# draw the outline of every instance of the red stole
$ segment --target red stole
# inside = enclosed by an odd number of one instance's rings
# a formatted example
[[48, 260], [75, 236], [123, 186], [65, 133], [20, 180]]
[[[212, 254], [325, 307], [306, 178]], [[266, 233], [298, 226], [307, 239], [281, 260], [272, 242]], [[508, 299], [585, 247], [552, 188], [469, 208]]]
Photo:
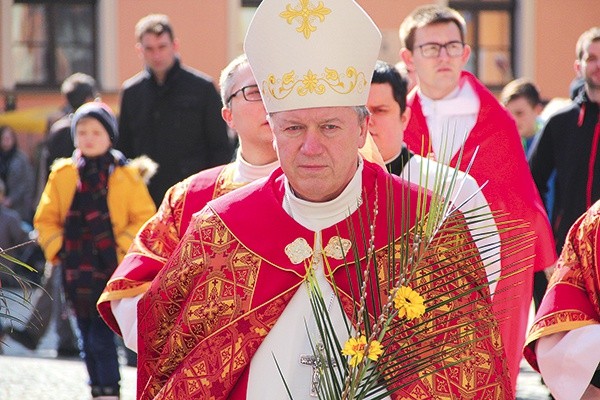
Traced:
[[[501, 106], [491, 92], [470, 73], [462, 72], [461, 83], [467, 82], [472, 86], [480, 101], [480, 111], [475, 125], [466, 138], [461, 164], [457, 166], [458, 154], [450, 161], [450, 166], [465, 171], [477, 148], [479, 148], [473, 164], [469, 172], [481, 186], [485, 184], [482, 190], [492, 210], [509, 214], [505, 217], [497, 218], [495, 222], [524, 221], [528, 224], [528, 228], [500, 234], [503, 245], [503, 254], [502, 267], [504, 271], [520, 263], [532, 264], [532, 268], [502, 280], [498, 283], [493, 303], [496, 308], [513, 382], [515, 388], [527, 325], [533, 282], [533, 271], [540, 271], [552, 265], [556, 258], [554, 242], [551, 228], [540, 197], [530, 173], [514, 121], [505, 108]], [[411, 151], [426, 157], [430, 151], [430, 138], [426, 120], [423, 114], [417, 91], [414, 90], [409, 97], [408, 104], [413, 111], [403, 139]], [[505, 243], [509, 243], [511, 237], [533, 231], [536, 235], [534, 246], [524, 249], [517, 248], [508, 253]]]
[[538, 339], [555, 333], [568, 331], [592, 324], [600, 322], [600, 264], [600, 202], [596, 202], [590, 209], [575, 222], [568, 234], [554, 274], [527, 337], [524, 353], [525, 357], [534, 369], [539, 371], [535, 349], [535, 344]]

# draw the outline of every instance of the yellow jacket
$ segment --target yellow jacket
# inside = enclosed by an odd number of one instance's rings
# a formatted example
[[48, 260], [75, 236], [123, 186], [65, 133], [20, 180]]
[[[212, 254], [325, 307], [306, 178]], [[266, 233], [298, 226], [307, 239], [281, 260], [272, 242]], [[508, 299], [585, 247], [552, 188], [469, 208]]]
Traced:
[[[109, 177], [108, 184], [107, 202], [117, 248], [117, 256], [120, 263], [140, 227], [156, 212], [156, 208], [150, 196], [140, 170], [137, 166], [130, 165], [116, 166]], [[47, 183], [43, 192], [34, 217], [34, 226], [38, 233], [38, 241], [44, 252], [46, 260], [56, 264], [58, 260], [58, 255], [63, 243], [64, 223], [75, 193], [78, 179], [78, 172], [73, 160], [65, 158], [57, 160], [53, 165]]]

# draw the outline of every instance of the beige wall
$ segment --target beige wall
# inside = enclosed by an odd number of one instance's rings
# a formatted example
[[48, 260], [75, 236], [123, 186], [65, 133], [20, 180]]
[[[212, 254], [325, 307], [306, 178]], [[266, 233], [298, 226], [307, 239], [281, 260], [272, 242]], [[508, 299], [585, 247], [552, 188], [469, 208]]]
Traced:
[[[186, 64], [205, 72], [217, 80], [221, 70], [237, 50], [240, 33], [240, 26], [232, 27], [240, 18], [236, 10], [237, 0], [179, 0], [175, 1], [155, 0], [113, 0], [108, 3], [116, 6], [116, 38], [113, 47], [116, 54], [116, 89], [126, 79], [138, 72], [143, 66], [135, 50], [134, 26], [140, 17], [155, 12], [169, 14], [174, 26], [176, 37], [180, 40], [182, 61]], [[527, 64], [544, 97], [567, 96], [567, 88], [573, 76], [574, 46], [579, 35], [586, 29], [600, 22], [600, 0], [519, 0], [533, 3], [533, 37], [535, 53], [522, 56], [522, 62]], [[382, 31], [384, 38], [381, 57], [388, 62], [397, 62], [399, 49], [398, 28], [402, 20], [417, 6], [432, 1], [420, 0], [358, 0]], [[19, 109], [41, 105], [61, 105], [62, 99], [57, 91], [49, 93], [19, 92], [18, 105]], [[112, 105], [118, 104], [118, 89], [102, 92], [104, 100]], [[7, 62], [5, 57], [0, 57], [0, 67]], [[7, 5], [11, 0], [0, 0], [0, 4]], [[6, 67], [0, 73], [6, 75]]]
[[538, 83], [543, 97], [549, 99], [555, 97], [568, 97], [568, 87], [575, 74], [573, 67], [575, 59], [575, 47], [578, 37], [586, 30], [593, 26], [600, 26], [600, 0], [536, 0], [535, 7], [535, 20], [536, 30], [535, 39], [536, 56], [534, 80]]
[[228, 25], [228, 17], [227, 2], [223, 0], [179, 0], [175, 1], [153, 0], [118, 0], [119, 31], [118, 57], [120, 61], [119, 78], [121, 82], [138, 72], [143, 65], [135, 50], [134, 26], [141, 17], [151, 13], [164, 13], [169, 15], [176, 37], [179, 41], [182, 62], [206, 73], [217, 79], [221, 69], [227, 61]]
[[380, 58], [390, 63], [395, 63], [399, 61], [400, 42], [398, 32], [400, 24], [409, 13], [418, 6], [429, 2], [421, 0], [405, 0], [401, 1], [395, 0], [358, 0], [359, 3], [371, 17], [382, 32], [383, 38], [381, 53]]

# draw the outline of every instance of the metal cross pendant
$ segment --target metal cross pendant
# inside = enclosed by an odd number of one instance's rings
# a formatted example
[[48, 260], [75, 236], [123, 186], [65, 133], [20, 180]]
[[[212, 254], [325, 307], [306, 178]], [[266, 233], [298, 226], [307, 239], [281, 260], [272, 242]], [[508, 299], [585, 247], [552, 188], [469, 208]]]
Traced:
[[[299, 360], [301, 364], [311, 366], [312, 368], [311, 388], [310, 393], [310, 397], [318, 397], [319, 388], [320, 384], [320, 369], [323, 365], [323, 364], [318, 356], [306, 354], [301, 354]], [[319, 343], [316, 350], [319, 354], [323, 354], [324, 350], [323, 344]], [[337, 366], [337, 365], [334, 359], [330, 366], [333, 367]]]

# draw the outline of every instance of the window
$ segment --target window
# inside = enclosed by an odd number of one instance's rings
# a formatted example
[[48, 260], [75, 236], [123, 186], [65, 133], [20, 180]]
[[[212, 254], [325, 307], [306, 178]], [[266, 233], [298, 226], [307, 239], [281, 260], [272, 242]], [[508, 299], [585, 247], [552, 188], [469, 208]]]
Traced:
[[96, 71], [95, 26], [95, 0], [37, 1], [17, 1], [12, 6], [12, 57], [17, 87], [58, 87], [66, 77], [76, 72], [82, 72], [94, 76]]
[[457, 0], [449, 2], [449, 6], [460, 12], [466, 20], [467, 26], [467, 33], [466, 42], [472, 47], [472, 53], [466, 69], [473, 73], [489, 88], [494, 91], [499, 90], [513, 78], [514, 52], [514, 11], [515, 7], [514, 0]]

